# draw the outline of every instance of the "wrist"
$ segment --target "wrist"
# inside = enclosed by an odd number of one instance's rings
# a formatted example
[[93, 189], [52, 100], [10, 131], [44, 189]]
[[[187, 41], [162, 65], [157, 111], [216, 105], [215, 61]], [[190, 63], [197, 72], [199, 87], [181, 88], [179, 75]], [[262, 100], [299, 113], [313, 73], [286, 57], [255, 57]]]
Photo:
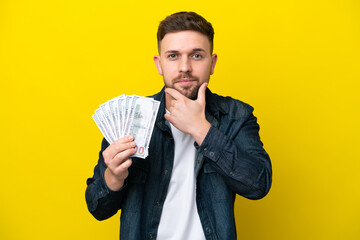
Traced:
[[198, 145], [200, 146], [205, 138], [211, 127], [211, 123], [206, 120], [200, 124], [193, 132], [192, 136]]
[[125, 180], [123, 179], [119, 179], [114, 175], [112, 173], [108, 167], [105, 171], [104, 176], [105, 182], [108, 188], [113, 191], [117, 191], [121, 189], [123, 187]]

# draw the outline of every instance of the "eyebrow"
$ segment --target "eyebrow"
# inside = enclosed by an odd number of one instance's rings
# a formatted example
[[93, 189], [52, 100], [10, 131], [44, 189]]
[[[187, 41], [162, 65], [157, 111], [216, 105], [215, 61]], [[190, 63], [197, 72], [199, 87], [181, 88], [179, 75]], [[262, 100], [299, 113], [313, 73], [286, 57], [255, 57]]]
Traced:
[[[204, 49], [200, 48], [196, 48], [192, 49], [192, 52], [204, 52], [205, 54], [206, 51]], [[176, 50], [169, 50], [164, 53], [165, 54], [173, 53], [177, 53], [180, 51]]]
[[204, 49], [200, 48], [196, 48], [192, 50], [195, 52], [206, 52]]

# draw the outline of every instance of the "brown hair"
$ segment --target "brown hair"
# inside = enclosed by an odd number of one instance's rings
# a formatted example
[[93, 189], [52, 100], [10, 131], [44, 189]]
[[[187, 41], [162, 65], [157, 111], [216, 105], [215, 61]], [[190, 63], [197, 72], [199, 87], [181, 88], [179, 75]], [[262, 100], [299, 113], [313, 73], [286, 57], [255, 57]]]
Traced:
[[209, 39], [210, 45], [210, 53], [212, 53], [213, 49], [214, 30], [210, 22], [209, 22], [201, 16], [194, 12], [178, 12], [166, 17], [163, 21], [161, 21], [159, 25], [157, 35], [158, 49], [160, 53], [160, 43], [161, 41], [167, 33], [178, 32], [180, 31], [191, 30], [199, 32], [205, 35]]

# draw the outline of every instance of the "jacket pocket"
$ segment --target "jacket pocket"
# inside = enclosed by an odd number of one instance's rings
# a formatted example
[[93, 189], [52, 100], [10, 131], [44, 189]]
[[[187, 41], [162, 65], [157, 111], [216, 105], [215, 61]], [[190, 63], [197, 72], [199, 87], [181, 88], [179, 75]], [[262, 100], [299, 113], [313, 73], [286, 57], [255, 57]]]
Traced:
[[204, 172], [206, 180], [205, 179], [206, 183], [211, 190], [211, 194], [210, 198], [216, 201], [216, 202], [220, 202], [229, 201], [230, 199], [230, 191], [227, 186], [223, 179], [223, 178], [209, 163], [205, 163], [203, 167], [204, 167]]

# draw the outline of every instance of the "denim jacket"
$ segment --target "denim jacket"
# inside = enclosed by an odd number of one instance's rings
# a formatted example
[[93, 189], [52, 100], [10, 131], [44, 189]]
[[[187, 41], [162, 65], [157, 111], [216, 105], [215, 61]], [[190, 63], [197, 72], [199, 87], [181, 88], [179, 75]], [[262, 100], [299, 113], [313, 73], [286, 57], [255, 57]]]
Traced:
[[[265, 150], [259, 136], [259, 126], [254, 116], [252, 107], [240, 101], [227, 97], [223, 97], [212, 93], [207, 88], [206, 95], [206, 118], [211, 123], [211, 127], [200, 147], [194, 143], [197, 150], [195, 162], [196, 184], [196, 201], [199, 215], [205, 236], [207, 240], [236, 240], [236, 229], [234, 215], [234, 204], [236, 193], [249, 199], [259, 199], [265, 196], [270, 189], [272, 178], [271, 162]], [[114, 215], [121, 208], [120, 240], [135, 240], [156, 239], [161, 214], [172, 172], [174, 152], [174, 142], [169, 125], [164, 118], [165, 110], [165, 102], [164, 89], [152, 97], [161, 102], [149, 148], [149, 156], [145, 159], [133, 158], [133, 163], [129, 170], [129, 175], [122, 189], [118, 191], [113, 191], [108, 188], [104, 179], [105, 165], [102, 153], [110, 144], [103, 140], [98, 162], [95, 168], [93, 177], [87, 180], [86, 201], [89, 210], [97, 220], [104, 220]]]

